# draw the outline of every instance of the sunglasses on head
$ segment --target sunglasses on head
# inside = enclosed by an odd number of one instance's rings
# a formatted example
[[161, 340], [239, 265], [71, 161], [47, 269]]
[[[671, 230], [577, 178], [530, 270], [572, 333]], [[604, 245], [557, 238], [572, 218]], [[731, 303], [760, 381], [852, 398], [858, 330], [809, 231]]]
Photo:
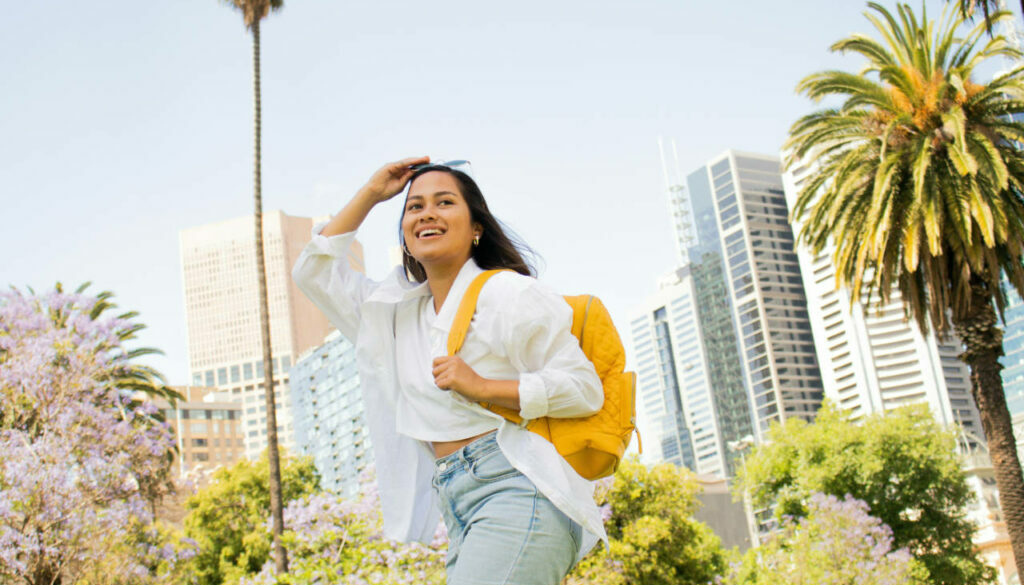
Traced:
[[436, 166], [441, 166], [462, 172], [471, 177], [473, 176], [470, 161], [466, 160], [450, 160], [448, 161], [436, 161], [410, 166], [411, 170], [416, 171], [424, 168]]

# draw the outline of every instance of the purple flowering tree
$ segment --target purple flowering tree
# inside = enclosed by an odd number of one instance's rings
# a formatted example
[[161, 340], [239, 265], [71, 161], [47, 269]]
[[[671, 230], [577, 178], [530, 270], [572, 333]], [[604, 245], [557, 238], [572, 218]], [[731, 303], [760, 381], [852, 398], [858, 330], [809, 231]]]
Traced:
[[808, 502], [808, 515], [797, 520], [788, 516], [784, 518], [781, 530], [760, 547], [748, 551], [741, 564], [734, 568], [729, 581], [736, 585], [921, 585], [928, 582], [926, 568], [904, 548], [894, 551], [892, 530], [880, 520], [870, 515], [867, 504], [848, 495], [842, 500], [834, 496], [817, 493]]
[[170, 489], [169, 476], [174, 444], [170, 431], [151, 403], [132, 399], [140, 391], [174, 398], [156, 371], [131, 361], [154, 350], [145, 348], [130, 350], [123, 346], [143, 325], [133, 322], [134, 312], [109, 317], [104, 312], [113, 307], [110, 292], [94, 296], [84, 294], [85, 284], [73, 293], [65, 293], [58, 283], [55, 290], [42, 296], [13, 289], [0, 294], [0, 582], [48, 585], [86, 581], [90, 583], [152, 582], [171, 573], [175, 560], [190, 553], [190, 543], [162, 535], [152, 524], [153, 504]]
[[362, 476], [362, 494], [353, 501], [328, 492], [321, 492], [290, 502], [284, 510], [286, 530], [282, 538], [289, 555], [289, 570], [287, 574], [273, 575], [273, 562], [268, 561], [259, 574], [241, 580], [241, 585], [294, 585], [312, 583], [327, 583], [343, 585], [443, 585], [445, 581], [444, 558], [447, 547], [447, 535], [443, 525], [439, 525], [432, 542], [428, 545], [418, 543], [404, 544], [389, 540], [383, 537], [380, 504], [372, 474]]

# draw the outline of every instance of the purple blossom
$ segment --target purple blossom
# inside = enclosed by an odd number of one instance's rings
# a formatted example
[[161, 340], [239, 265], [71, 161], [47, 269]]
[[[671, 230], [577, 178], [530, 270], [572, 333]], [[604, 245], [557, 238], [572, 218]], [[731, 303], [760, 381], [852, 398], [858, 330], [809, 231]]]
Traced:
[[[110, 562], [109, 553], [127, 541], [131, 531], [152, 521], [150, 501], [164, 491], [168, 474], [166, 454], [174, 447], [167, 426], [151, 423], [154, 406], [130, 400], [130, 393], [111, 384], [121, 370], [130, 366], [120, 340], [130, 337], [131, 321], [88, 315], [99, 299], [82, 294], [55, 292], [33, 297], [16, 291], [0, 293], [0, 580], [22, 576], [27, 567], [51, 567], [53, 574], [72, 582], [101, 562]], [[142, 563], [150, 545], [145, 543], [134, 557], [117, 564], [125, 575], [146, 575], [150, 570]], [[166, 560], [169, 553], [160, 548], [158, 557]]]
[[[860, 585], [895, 585], [914, 582], [919, 575], [917, 563], [906, 549], [893, 550], [893, 531], [880, 520], [870, 515], [867, 504], [848, 495], [843, 499], [819, 493], [812, 496], [808, 504], [808, 516], [798, 519], [787, 517], [783, 519], [781, 530], [770, 538], [761, 548], [749, 551], [748, 557], [757, 567], [758, 574], [769, 582], [814, 582], [823, 585], [836, 585], [856, 582]], [[742, 567], [733, 566], [733, 575], [742, 572]]]

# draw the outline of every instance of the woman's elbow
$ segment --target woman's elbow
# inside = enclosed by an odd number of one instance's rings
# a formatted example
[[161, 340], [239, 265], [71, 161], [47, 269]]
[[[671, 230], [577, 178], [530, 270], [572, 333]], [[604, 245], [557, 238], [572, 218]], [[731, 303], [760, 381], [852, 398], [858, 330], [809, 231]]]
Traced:
[[589, 416], [597, 413], [602, 409], [604, 401], [604, 392], [602, 382], [596, 373], [591, 372], [583, 381], [581, 391], [581, 397], [586, 413], [581, 416]]

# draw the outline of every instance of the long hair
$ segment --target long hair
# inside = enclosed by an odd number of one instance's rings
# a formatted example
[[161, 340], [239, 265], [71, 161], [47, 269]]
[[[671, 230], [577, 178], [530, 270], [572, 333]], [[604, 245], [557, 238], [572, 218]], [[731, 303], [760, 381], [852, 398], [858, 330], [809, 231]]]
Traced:
[[[417, 170], [409, 182], [410, 187], [414, 180], [423, 174], [433, 171], [446, 172], [453, 176], [459, 186], [461, 193], [469, 208], [472, 222], [478, 223], [482, 228], [479, 244], [471, 247], [471, 256], [478, 266], [484, 270], [506, 268], [527, 276], [537, 276], [533, 261], [537, 254], [517, 236], [492, 215], [479, 188], [473, 179], [465, 173], [445, 166], [433, 165]], [[403, 256], [403, 265], [408, 275], [417, 282], [423, 282], [427, 278], [425, 270], [421, 264], [407, 252], [402, 227], [405, 211], [405, 205], [399, 221], [399, 239], [401, 243]]]

